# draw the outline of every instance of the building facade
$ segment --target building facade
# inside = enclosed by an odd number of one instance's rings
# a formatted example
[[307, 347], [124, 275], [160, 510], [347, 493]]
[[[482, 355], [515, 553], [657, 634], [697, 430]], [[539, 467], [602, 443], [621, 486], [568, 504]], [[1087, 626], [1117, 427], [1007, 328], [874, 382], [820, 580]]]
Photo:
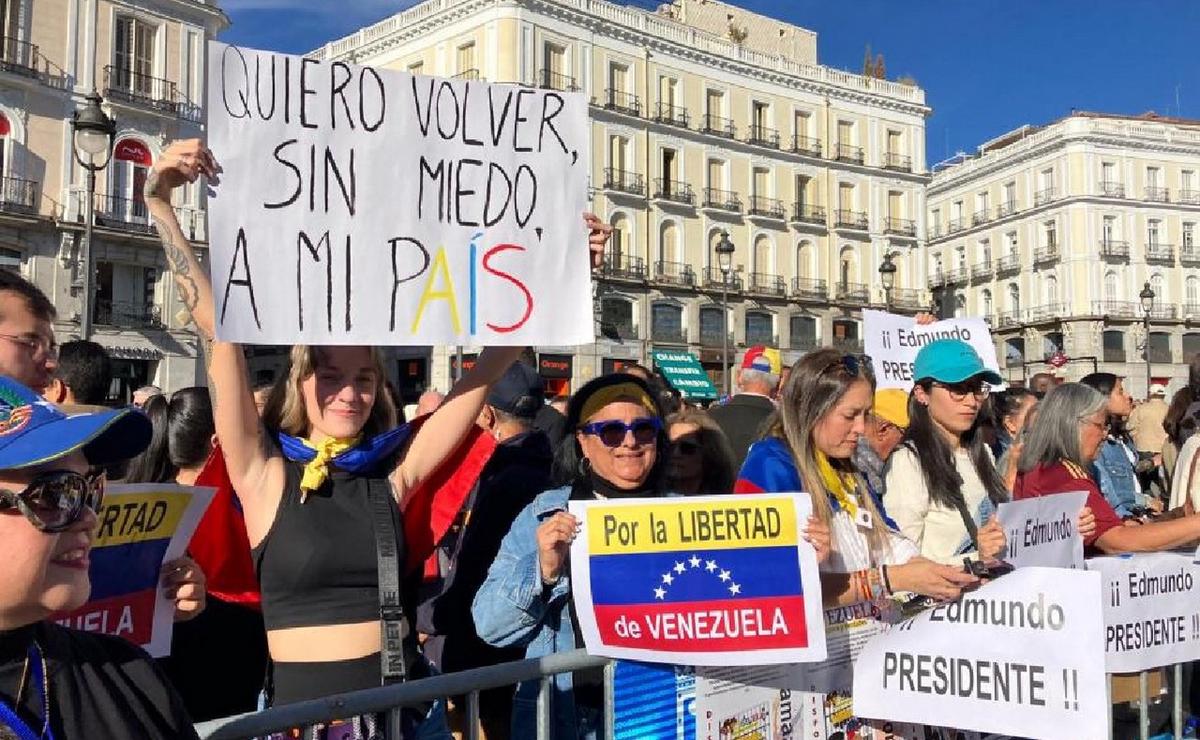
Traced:
[[[1200, 121], [1134, 116], [1076, 113], [1043, 127], [1026, 126], [984, 144], [974, 156], [961, 156], [937, 166], [928, 190], [928, 260], [930, 284], [951, 299], [955, 313], [984, 316], [991, 323], [1007, 378], [1019, 382], [1066, 359], [1058, 375], [1073, 380], [1096, 369], [1126, 376], [1134, 396], [1145, 396], [1147, 379], [1146, 351], [1150, 361], [1149, 377], [1178, 386], [1186, 381], [1185, 361], [1200, 350], [1200, 253], [1195, 238], [1200, 215]], [[1147, 282], [1154, 294], [1147, 338], [1140, 296]]]
[[[877, 271], [887, 253], [899, 267], [891, 304], [900, 310], [917, 311], [929, 306], [923, 255], [926, 104], [920, 87], [832, 70], [817, 63], [816, 33], [712, 0], [675, 0], [654, 13], [603, 0], [430, 0], [315, 51], [311, 56], [446, 77], [465, 77], [582, 92], [591, 102], [591, 209], [615, 228], [595, 298], [598, 342], [588, 347], [538, 347], [543, 371], [555, 392], [570, 392], [575, 385], [627, 362], [648, 363], [652, 350], [686, 351], [698, 355], [715, 380], [721, 381], [722, 344], [729, 339], [733, 359], [744, 346], [763, 343], [780, 346], [793, 357], [824, 343], [861, 348], [861, 308], [886, 302]], [[443, 389], [450, 385], [454, 348], [400, 350], [401, 385], [410, 389], [423, 382]], [[714, 248], [725, 232], [736, 248], [728, 283], [719, 267]]]
[[[0, 0], [3, 41], [0, 59], [0, 267], [17, 270], [43, 289], [59, 310], [55, 330], [59, 343], [79, 337], [83, 303], [83, 234], [87, 202], [86, 173], [75, 160], [70, 120], [92, 89], [103, 95], [105, 112], [117, 122], [112, 162], [97, 176], [93, 243], [95, 293], [91, 308], [95, 340], [106, 347], [116, 360], [112, 400], [127, 400], [130, 389], [149, 382], [171, 389], [204, 382], [196, 338], [177, 313], [181, 308], [140, 193], [153, 158], [173, 139], [200, 136], [202, 121], [206, 42], [229, 23], [213, 0]], [[178, 192], [177, 209], [182, 227], [203, 255], [207, 240], [202, 189], [193, 185]]]

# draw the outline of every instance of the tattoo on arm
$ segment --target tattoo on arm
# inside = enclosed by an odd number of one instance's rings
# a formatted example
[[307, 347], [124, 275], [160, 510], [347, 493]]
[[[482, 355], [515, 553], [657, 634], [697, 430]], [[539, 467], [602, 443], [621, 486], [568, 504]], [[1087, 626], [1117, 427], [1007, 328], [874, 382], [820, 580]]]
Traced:
[[[194, 320], [194, 313], [199, 301], [199, 290], [191, 271], [190, 256], [190, 247], [179, 244], [173, 237], [171, 227], [164, 219], [152, 214], [152, 218], [161, 240], [169, 267], [173, 274], [183, 305]], [[145, 193], [155, 193], [158, 185], [158, 172], [151, 172], [144, 186]]]

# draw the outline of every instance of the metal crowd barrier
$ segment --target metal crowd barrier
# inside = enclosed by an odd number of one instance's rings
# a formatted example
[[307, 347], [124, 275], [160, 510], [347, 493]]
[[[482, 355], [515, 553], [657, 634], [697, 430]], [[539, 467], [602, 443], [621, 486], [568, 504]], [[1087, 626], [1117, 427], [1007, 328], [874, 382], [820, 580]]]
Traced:
[[[1151, 674], [1166, 669], [1171, 669], [1171, 678], [1168, 683], [1172, 699], [1172, 739], [1180, 740], [1184, 737], [1185, 723], [1185, 713], [1183, 707], [1184, 680], [1182, 662], [1172, 665], [1143, 671], [1138, 674], [1139, 696], [1137, 703], [1138, 713], [1138, 740], [1150, 740], [1150, 708], [1153, 698], [1149, 696], [1149, 678]], [[1113, 674], [1108, 674], [1107, 681], [1110, 700], [1112, 696]], [[1110, 719], [1110, 738], [1116, 737]]]
[[613, 722], [612, 686], [613, 665], [609, 659], [587, 655], [585, 649], [578, 650], [436, 676], [406, 683], [353, 692], [198, 724], [196, 730], [202, 740], [244, 740], [336, 719], [368, 714], [385, 714], [387, 718], [385, 740], [400, 740], [398, 731], [401, 709], [450, 696], [466, 696], [467, 723], [465, 739], [479, 740], [479, 691], [508, 686], [530, 680], [541, 680], [537, 706], [537, 740], [552, 740], [551, 700], [552, 676], [563, 673], [604, 667], [605, 727], [606, 737], [611, 737]]

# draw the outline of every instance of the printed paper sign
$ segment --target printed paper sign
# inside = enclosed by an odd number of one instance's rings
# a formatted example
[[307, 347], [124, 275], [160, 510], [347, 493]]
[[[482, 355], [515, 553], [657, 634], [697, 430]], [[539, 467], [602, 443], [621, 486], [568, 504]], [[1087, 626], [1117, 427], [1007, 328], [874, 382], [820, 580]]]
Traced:
[[587, 234], [582, 219], [587, 203], [590, 128], [585, 95], [466, 80], [443, 80], [401, 72], [253, 50], [212, 42], [209, 48], [209, 143], [224, 171], [209, 201], [211, 258], [218, 338], [231, 341], [262, 344], [477, 345], [575, 345], [594, 341]]
[[997, 579], [951, 603], [938, 605], [871, 639], [856, 661], [853, 692], [855, 713], [860, 716], [1038, 738], [1059, 738], [1068, 726], [1073, 737], [1106, 737], [1109, 710], [1102, 645], [1104, 632], [1097, 604], [1101, 591], [1100, 575], [1084, 570], [1025, 567]]
[[1083, 542], [1078, 530], [1078, 517], [1086, 502], [1087, 492], [1073, 492], [1003, 503], [999, 504], [997, 516], [1007, 538], [1007, 552], [1002, 559], [1017, 567], [1032, 566], [1071, 568], [1084, 568]]
[[590, 654], [646, 661], [699, 665], [753, 665], [824, 660], [826, 653], [819, 577], [814, 549], [799, 536], [800, 523], [807, 521], [812, 505], [806, 494], [764, 494], [760, 495], [590, 501], [571, 501], [570, 509], [584, 527], [571, 548], [572, 592], [586, 645]]
[[155, 658], [169, 655], [173, 625], [174, 603], [160, 586], [162, 565], [182, 555], [216, 489], [163, 484], [107, 485], [102, 509], [98, 513], [99, 529], [90, 554], [89, 574], [92, 586], [90, 600], [78, 610], [52, 616], [59, 624], [81, 630], [118, 636], [144, 648]]
[[918, 327], [913, 318], [874, 310], [864, 310], [864, 350], [871, 358], [878, 389], [896, 388], [908, 391], [914, 386], [913, 364], [920, 349], [935, 340], [948, 338], [961, 339], [972, 346], [988, 369], [1000, 372], [993, 340], [987, 324], [980, 318], [966, 318], [945, 320]]
[[1107, 671], [1114, 673], [1136, 672], [1200, 659], [1200, 566], [1186, 553], [1164, 552], [1093, 558], [1087, 561], [1087, 568], [1103, 577], [1103, 611]]

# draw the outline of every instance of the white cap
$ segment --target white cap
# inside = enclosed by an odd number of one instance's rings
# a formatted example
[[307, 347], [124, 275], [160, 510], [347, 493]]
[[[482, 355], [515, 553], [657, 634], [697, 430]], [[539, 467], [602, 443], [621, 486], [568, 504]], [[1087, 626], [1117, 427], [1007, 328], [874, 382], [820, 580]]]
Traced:
[[1149, 390], [1149, 394], [1151, 397], [1156, 396], [1165, 396], [1167, 391], [1165, 385], [1156, 383], [1150, 386]]

